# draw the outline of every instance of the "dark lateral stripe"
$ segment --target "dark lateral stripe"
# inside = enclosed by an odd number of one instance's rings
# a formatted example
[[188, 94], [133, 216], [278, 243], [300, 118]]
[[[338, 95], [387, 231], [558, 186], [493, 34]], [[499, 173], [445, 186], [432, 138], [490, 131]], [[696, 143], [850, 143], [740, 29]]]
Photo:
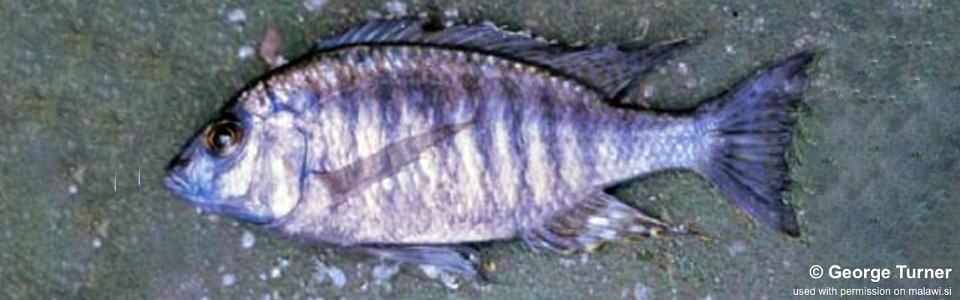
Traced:
[[405, 98], [401, 101], [407, 101], [409, 106], [417, 116], [423, 120], [430, 120], [431, 116], [435, 115], [435, 107], [432, 105], [436, 105], [433, 100], [436, 96], [428, 94], [436, 89], [429, 89], [423, 92], [421, 88], [424, 84], [420, 82], [423, 78], [419, 73], [413, 72], [405, 72], [397, 75], [397, 84]]
[[490, 101], [489, 93], [484, 90], [481, 86], [482, 81], [478, 76], [474, 75], [468, 76], [461, 76], [462, 86], [470, 102], [474, 103], [474, 121], [478, 124], [474, 128], [472, 138], [477, 152], [476, 154], [480, 157], [482, 170], [480, 176], [485, 206], [489, 212], [494, 213], [499, 212], [499, 202], [495, 195], [496, 188], [494, 183], [499, 170], [498, 166], [492, 162], [493, 124], [489, 116], [490, 106], [497, 104], [493, 101]]
[[517, 83], [513, 79], [513, 77], [503, 76], [500, 80], [500, 84], [502, 88], [504, 98], [507, 102], [513, 104], [522, 101], [523, 97], [522, 97], [520, 89]]
[[574, 108], [571, 118], [571, 122], [576, 122], [577, 125], [572, 127], [576, 130], [576, 147], [578, 156], [583, 163], [581, 164], [585, 169], [586, 176], [584, 184], [589, 183], [594, 184], [600, 177], [598, 167], [597, 148], [594, 144], [598, 140], [593, 137], [598, 134], [600, 130], [605, 130], [598, 123], [601, 119], [594, 119], [587, 115], [585, 106], [581, 108]]
[[504, 76], [500, 78], [499, 83], [502, 95], [501, 109], [502, 115], [496, 122], [502, 122], [506, 128], [508, 148], [502, 150], [507, 152], [510, 161], [500, 163], [511, 164], [510, 174], [497, 174], [497, 176], [517, 176], [512, 181], [511, 186], [503, 186], [499, 187], [503, 194], [512, 193], [510, 206], [515, 210], [515, 214], [525, 214], [521, 209], [531, 200], [526, 197], [530, 190], [530, 186], [526, 179], [527, 165], [525, 154], [522, 128], [523, 118], [523, 98], [518, 85], [513, 79], [517, 77]]
[[633, 146], [638, 132], [642, 132], [641, 128], [636, 126], [635, 120], [631, 118], [632, 114], [622, 114], [618, 119], [622, 127], [617, 128], [625, 128], [621, 132], [620, 136], [617, 137], [616, 143], [619, 148], [618, 155], [626, 161], [629, 161], [630, 157], [633, 152]]
[[[519, 185], [515, 189], [516, 194], [514, 199], [517, 202], [514, 204], [517, 209], [525, 207], [533, 200], [528, 197], [531, 189], [530, 184], [527, 180], [529, 163], [526, 154], [526, 143], [523, 131], [524, 113], [523, 102], [521, 98], [511, 98], [507, 101], [509, 108], [504, 111], [509, 114], [509, 117], [504, 119], [509, 123], [510, 132], [511, 136], [510, 143], [512, 147], [511, 155], [517, 159], [517, 168], [519, 168], [518, 177], [515, 182]], [[517, 214], [524, 214], [524, 211], [518, 211]], [[505, 96], [511, 96], [507, 92]], [[516, 92], [515, 96], [521, 95]]]
[[[413, 88], [411, 91], [411, 97], [423, 99], [426, 104], [426, 108], [431, 116], [428, 120], [428, 127], [435, 128], [450, 123], [447, 102], [449, 103], [447, 87], [441, 86], [437, 84], [440, 79], [428, 70], [422, 69], [417, 71], [411, 83]], [[450, 172], [451, 178], [456, 178], [456, 169], [451, 158], [450, 151], [454, 144], [451, 139], [440, 142], [436, 145], [437, 155], [437, 170], [426, 170], [429, 172], [438, 172], [432, 176], [437, 176], [439, 181], [445, 181], [450, 178], [443, 178], [444, 172]], [[438, 197], [437, 201], [442, 205], [450, 204], [453, 199], [449, 196], [445, 197]]]
[[[388, 144], [392, 144], [398, 139], [397, 135], [398, 125], [399, 111], [394, 102], [394, 81], [389, 75], [376, 77], [374, 90], [375, 96], [374, 100], [377, 104], [380, 133], [384, 135], [384, 143]], [[384, 190], [383, 200], [390, 205], [394, 205], [396, 202], [398, 183], [396, 176], [393, 176], [383, 179], [391, 181], [393, 187]], [[384, 151], [381, 162], [385, 168], [393, 169], [398, 167], [394, 165], [399, 163], [391, 160], [394, 156]]]
[[[420, 90], [423, 85], [421, 73], [412, 70], [398, 74], [397, 84], [403, 95], [404, 101], [408, 101], [417, 119], [432, 123], [432, 117], [436, 117], [435, 100], [436, 95], [431, 95], [432, 89], [424, 90]], [[412, 186], [411, 189], [423, 188], [427, 187], [430, 189], [422, 192], [426, 195], [434, 195], [433, 198], [443, 198], [435, 196], [440, 194], [436, 190], [436, 183], [430, 180], [437, 180], [440, 175], [436, 173], [443, 168], [443, 155], [440, 151], [441, 146], [437, 145], [438, 152], [438, 156], [434, 158], [440, 169], [429, 168], [425, 167], [422, 161], [414, 164], [415, 168], [415, 176], [418, 176], [417, 182], [419, 186]], [[439, 200], [441, 204], [444, 199], [418, 200], [408, 199], [413, 202], [430, 203], [435, 203]], [[434, 124], [420, 124], [420, 128], [433, 128]]]
[[446, 97], [449, 95], [447, 88], [437, 84], [440, 79], [435, 75], [425, 70], [420, 70], [412, 84], [412, 93], [422, 93], [421, 97], [428, 103], [428, 108], [432, 115], [432, 126], [439, 126], [452, 120], [447, 120], [449, 106], [448, 104], [451, 100]]
[[473, 101], [477, 100], [482, 99], [483, 93], [482, 87], [480, 85], [481, 78], [478, 75], [474, 74], [473, 75], [471, 71], [467, 71], [460, 75], [458, 79], [461, 88], [465, 94], [467, 98]]
[[565, 182], [562, 177], [563, 174], [561, 169], [563, 161], [562, 146], [557, 133], [559, 125], [558, 119], [561, 118], [562, 108], [556, 105], [560, 102], [555, 99], [556, 95], [549, 85], [545, 85], [540, 90], [540, 100], [543, 110], [544, 108], [541, 130], [542, 139], [545, 147], [547, 163], [552, 168], [551, 181], [551, 191], [556, 192], [565, 190], [563, 183]]
[[[357, 127], [359, 119], [359, 105], [352, 88], [341, 89], [339, 96], [340, 100], [336, 101], [346, 128], [346, 133], [341, 134], [346, 138], [345, 144], [346, 148], [343, 153], [356, 153], [358, 134]], [[339, 163], [347, 163], [345, 162], [336, 162]]]
[[400, 112], [399, 107], [394, 101], [394, 88], [395, 80], [389, 76], [380, 76], [376, 81], [375, 86], [376, 100], [378, 103], [378, 107], [381, 123], [381, 131], [385, 134], [387, 142], [396, 140]]
[[[497, 164], [493, 163], [492, 159], [493, 141], [493, 129], [489, 121], [480, 122], [475, 128], [473, 138], [476, 149], [481, 160], [481, 165], [483, 169], [481, 177], [484, 193], [484, 199], [490, 211], [494, 212], [499, 211], [499, 201], [495, 196], [495, 190], [500, 189], [495, 185], [496, 178], [500, 173], [500, 169]], [[480, 108], [486, 106], [486, 104], [481, 104]]]
[[[432, 113], [429, 99], [424, 98], [424, 94], [420, 93], [414, 80], [417, 78], [416, 74], [409, 71], [405, 71], [396, 75], [397, 79], [396, 85], [398, 90], [399, 98], [395, 101], [406, 101], [406, 112], [409, 119], [403, 119], [402, 122], [422, 122], [418, 120], [428, 120]], [[405, 194], [408, 198], [401, 200], [409, 205], [424, 208], [429, 207], [429, 203], [434, 203], [436, 200], [430, 199], [417, 198], [418, 196], [427, 197], [435, 197], [437, 194], [434, 188], [435, 182], [429, 181], [438, 175], [431, 173], [435, 170], [424, 168], [424, 159], [420, 159], [411, 165], [412, 169], [410, 175], [410, 186], [404, 187], [407, 191]], [[431, 128], [430, 124], [417, 124], [415, 131], [425, 128]], [[430, 187], [426, 190], [420, 190], [428, 187]], [[404, 113], [405, 112], [401, 112], [401, 117]], [[428, 148], [425, 153], [429, 152]]]

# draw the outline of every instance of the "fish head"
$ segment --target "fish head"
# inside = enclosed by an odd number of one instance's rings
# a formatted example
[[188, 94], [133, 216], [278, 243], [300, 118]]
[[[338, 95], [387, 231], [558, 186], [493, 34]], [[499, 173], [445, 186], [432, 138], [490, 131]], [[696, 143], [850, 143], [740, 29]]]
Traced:
[[290, 213], [300, 201], [304, 173], [304, 162], [307, 151], [304, 135], [295, 127], [293, 117], [281, 115], [266, 118], [247, 114], [240, 110], [226, 112], [199, 131], [183, 148], [167, 167], [167, 174], [164, 180], [166, 187], [179, 197], [197, 206], [203, 210], [227, 215], [244, 221], [263, 224], [269, 223]]

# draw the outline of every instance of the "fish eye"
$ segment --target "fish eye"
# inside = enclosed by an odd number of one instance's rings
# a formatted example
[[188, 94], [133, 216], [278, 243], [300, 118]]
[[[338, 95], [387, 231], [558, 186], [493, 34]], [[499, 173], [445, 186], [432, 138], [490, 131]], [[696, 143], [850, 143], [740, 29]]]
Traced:
[[223, 119], [209, 126], [205, 133], [203, 143], [207, 150], [216, 155], [224, 155], [229, 153], [242, 141], [243, 135], [243, 128], [237, 121], [230, 119]]

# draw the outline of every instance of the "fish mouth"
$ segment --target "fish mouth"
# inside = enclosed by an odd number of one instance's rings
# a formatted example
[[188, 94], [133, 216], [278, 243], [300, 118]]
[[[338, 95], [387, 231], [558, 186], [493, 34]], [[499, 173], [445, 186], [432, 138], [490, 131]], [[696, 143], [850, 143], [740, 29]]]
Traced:
[[192, 205], [198, 208], [203, 212], [215, 212], [219, 211], [218, 207], [210, 204], [203, 196], [200, 189], [194, 185], [191, 185], [186, 177], [175, 172], [171, 171], [164, 179], [164, 185], [169, 190], [179, 199]]
[[171, 172], [164, 179], [164, 183], [165, 187], [178, 196], [188, 200], [195, 198], [197, 191], [189, 184], [184, 176]]

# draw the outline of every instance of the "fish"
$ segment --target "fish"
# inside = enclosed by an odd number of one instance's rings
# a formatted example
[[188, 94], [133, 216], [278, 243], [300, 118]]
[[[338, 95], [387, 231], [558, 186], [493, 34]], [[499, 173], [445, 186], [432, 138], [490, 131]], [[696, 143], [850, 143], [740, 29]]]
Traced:
[[564, 254], [592, 251], [605, 243], [624, 239], [689, 234], [695, 231], [647, 214], [606, 192], [611, 187], [658, 172], [691, 171], [701, 176], [753, 220], [789, 236], [800, 236], [795, 210], [784, 198], [789, 182], [787, 154], [806, 82], [806, 69], [815, 57], [811, 51], [797, 53], [757, 72], [716, 97], [686, 111], [661, 111], [623, 105], [641, 78], [689, 43], [684, 40], [636, 46], [572, 46], [503, 30], [488, 22], [437, 27], [425, 19], [376, 19], [319, 42], [312, 51], [251, 81], [187, 142], [166, 168], [165, 186], [178, 197], [209, 212], [223, 214], [303, 242], [352, 249], [404, 263], [428, 264], [469, 276], [481, 275], [479, 253], [472, 245], [492, 241], [521, 240], [532, 248]]

